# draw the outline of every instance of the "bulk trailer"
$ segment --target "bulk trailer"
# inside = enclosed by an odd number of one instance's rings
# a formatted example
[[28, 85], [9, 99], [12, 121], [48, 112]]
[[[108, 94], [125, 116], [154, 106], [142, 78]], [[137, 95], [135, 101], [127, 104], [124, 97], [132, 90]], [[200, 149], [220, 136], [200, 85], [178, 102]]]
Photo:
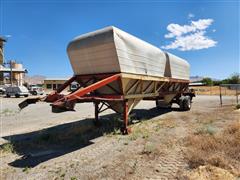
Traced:
[[[150, 44], [113, 26], [79, 36], [72, 40], [67, 47], [67, 51], [74, 74], [64, 85], [41, 100], [51, 103], [53, 112], [61, 110], [73, 110], [76, 103], [91, 102], [95, 103], [95, 122], [97, 123], [99, 118], [99, 114], [107, 109], [111, 109], [116, 112], [122, 114], [123, 120], [123, 126], [121, 130], [123, 134], [127, 134], [130, 130], [128, 127], [128, 116], [132, 109], [142, 100], [155, 100], [158, 107], [164, 107], [169, 106], [173, 103], [179, 104], [181, 110], [189, 110], [191, 107], [191, 100], [195, 93], [188, 91], [190, 65], [184, 60], [169, 53], [165, 52]], [[67, 95], [59, 94], [73, 82], [79, 82], [79, 88]], [[20, 109], [26, 106], [30, 103], [33, 103], [39, 99], [29, 99], [19, 104]]]

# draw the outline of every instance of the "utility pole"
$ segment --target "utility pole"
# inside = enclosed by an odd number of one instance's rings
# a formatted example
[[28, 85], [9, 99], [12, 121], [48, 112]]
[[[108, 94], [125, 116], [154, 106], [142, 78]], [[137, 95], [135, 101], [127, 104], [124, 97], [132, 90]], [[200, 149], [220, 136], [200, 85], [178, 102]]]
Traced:
[[14, 62], [14, 61], [11, 60], [5, 63], [2, 64], [7, 65], [9, 65], [10, 71], [10, 78], [9, 76], [10, 79], [10, 83], [12, 87], [13, 85], [13, 66], [12, 66]]
[[12, 87], [13, 85], [13, 79], [12, 66], [13, 61], [11, 59], [10, 61], [10, 82]]

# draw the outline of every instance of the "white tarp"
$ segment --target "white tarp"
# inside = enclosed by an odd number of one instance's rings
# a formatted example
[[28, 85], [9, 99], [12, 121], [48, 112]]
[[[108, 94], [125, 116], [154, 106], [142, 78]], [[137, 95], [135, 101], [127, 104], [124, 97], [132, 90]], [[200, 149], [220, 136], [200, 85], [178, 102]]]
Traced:
[[111, 26], [106, 28], [82, 35], [77, 37], [69, 43], [67, 50], [74, 73], [78, 75], [87, 74], [112, 73], [120, 72], [143, 75], [162, 77], [167, 74], [170, 74], [172, 78], [183, 79], [189, 79], [189, 65], [186, 61], [179, 58], [170, 54], [169, 55], [169, 61], [170, 67], [167, 71], [172, 71], [167, 73], [166, 74], [167, 63], [167, 58], [164, 52], [158, 48], [127, 33], [117, 28]]

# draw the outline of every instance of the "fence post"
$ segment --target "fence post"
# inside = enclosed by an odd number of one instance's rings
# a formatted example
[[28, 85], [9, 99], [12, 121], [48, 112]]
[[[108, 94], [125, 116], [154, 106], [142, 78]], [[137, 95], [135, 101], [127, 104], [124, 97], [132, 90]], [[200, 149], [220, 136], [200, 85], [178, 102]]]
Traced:
[[236, 100], [238, 106], [238, 87], [236, 87]]
[[222, 107], [222, 96], [221, 89], [221, 85], [219, 85], [220, 95], [220, 104]]

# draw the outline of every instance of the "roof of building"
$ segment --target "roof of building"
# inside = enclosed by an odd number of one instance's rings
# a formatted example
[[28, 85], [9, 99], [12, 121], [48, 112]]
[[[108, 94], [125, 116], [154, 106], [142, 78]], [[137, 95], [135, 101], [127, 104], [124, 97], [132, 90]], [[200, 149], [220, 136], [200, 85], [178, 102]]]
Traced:
[[10, 71], [14, 72], [18, 72], [21, 73], [19, 72], [23, 73], [27, 73], [27, 70], [24, 68], [14, 68], [10, 69], [9, 67], [5, 67], [1, 65], [0, 66], [0, 72], [12, 72]]
[[207, 84], [200, 82], [199, 82], [192, 82], [188, 85], [191, 86], [202, 86]]
[[50, 82], [50, 80], [54, 81], [59, 80], [68, 80], [70, 78], [65, 77], [67, 78], [46, 78], [43, 80], [49, 80]]

